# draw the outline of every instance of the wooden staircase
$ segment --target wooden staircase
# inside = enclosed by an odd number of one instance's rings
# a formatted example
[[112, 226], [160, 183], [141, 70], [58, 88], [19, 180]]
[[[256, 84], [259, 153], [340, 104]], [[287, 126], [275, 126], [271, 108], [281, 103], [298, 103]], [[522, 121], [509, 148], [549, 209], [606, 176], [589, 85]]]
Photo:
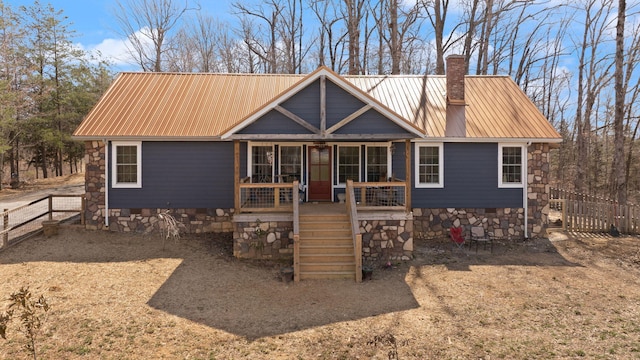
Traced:
[[355, 271], [356, 267], [351, 227], [348, 215], [344, 213], [336, 213], [334, 214], [301, 214], [299, 219], [300, 247], [299, 253], [300, 262], [299, 275], [301, 280], [308, 279], [355, 279]]

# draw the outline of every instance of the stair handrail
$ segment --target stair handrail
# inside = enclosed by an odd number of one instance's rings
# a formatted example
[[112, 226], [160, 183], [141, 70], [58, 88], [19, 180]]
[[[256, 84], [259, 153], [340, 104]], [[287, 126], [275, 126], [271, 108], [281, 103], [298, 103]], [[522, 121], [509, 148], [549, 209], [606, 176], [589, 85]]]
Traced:
[[292, 196], [293, 202], [293, 243], [294, 247], [293, 254], [294, 282], [300, 282], [300, 246], [299, 223], [299, 183], [298, 179], [293, 182], [293, 192]]
[[362, 234], [360, 233], [355, 196], [354, 185], [352, 180], [347, 180], [346, 189], [346, 205], [350, 223], [354, 248], [355, 266], [355, 279], [358, 283], [362, 282]]

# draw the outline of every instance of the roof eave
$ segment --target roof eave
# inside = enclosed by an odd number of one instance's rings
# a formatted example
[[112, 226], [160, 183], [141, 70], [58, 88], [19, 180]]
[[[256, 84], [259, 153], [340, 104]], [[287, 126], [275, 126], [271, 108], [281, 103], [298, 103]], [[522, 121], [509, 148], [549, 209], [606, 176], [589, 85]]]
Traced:
[[105, 136], [91, 136], [73, 135], [71, 138], [78, 141], [225, 141], [219, 137], [221, 136]]

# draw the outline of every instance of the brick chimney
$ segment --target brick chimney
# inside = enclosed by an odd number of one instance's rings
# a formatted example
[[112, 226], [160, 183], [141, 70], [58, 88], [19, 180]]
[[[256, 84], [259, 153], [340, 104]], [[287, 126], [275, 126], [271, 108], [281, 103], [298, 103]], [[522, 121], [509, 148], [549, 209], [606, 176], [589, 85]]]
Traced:
[[451, 55], [446, 58], [446, 90], [447, 114], [445, 136], [450, 137], [466, 137], [465, 100], [465, 58], [461, 55]]

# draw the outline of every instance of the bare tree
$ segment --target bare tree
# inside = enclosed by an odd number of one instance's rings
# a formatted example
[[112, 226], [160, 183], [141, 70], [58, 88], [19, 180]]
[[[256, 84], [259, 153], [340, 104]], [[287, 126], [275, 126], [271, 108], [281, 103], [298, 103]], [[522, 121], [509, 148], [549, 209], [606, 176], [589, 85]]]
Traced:
[[[263, 66], [263, 71], [267, 73], [277, 73], [279, 64], [277, 43], [279, 39], [279, 28], [281, 20], [281, 15], [284, 10], [284, 6], [280, 0], [268, 0], [258, 5], [250, 6], [238, 1], [232, 5], [235, 10], [237, 15], [241, 17], [245, 44], [252, 53], [259, 57]], [[253, 22], [255, 18], [266, 25], [266, 29], [259, 24], [256, 28]], [[260, 34], [266, 34], [263, 38]]]
[[582, 37], [579, 41], [579, 51], [577, 101], [575, 127], [577, 152], [576, 167], [576, 176], [574, 180], [574, 187], [576, 191], [581, 192], [585, 191], [585, 182], [588, 177], [588, 170], [590, 147], [590, 143], [592, 128], [591, 123], [595, 105], [600, 92], [611, 81], [610, 70], [613, 64], [610, 55], [601, 56], [599, 47], [605, 43], [604, 36], [609, 25], [609, 17], [612, 7], [612, 1], [589, 0], [584, 3], [584, 23]]
[[347, 34], [346, 32], [341, 32], [337, 27], [345, 18], [343, 14], [339, 11], [337, 6], [332, 1], [316, 0], [309, 0], [310, 7], [319, 22], [319, 32], [317, 42], [317, 51], [318, 65], [325, 65], [338, 72], [342, 72], [342, 57], [344, 53], [345, 41]]
[[120, 34], [128, 39], [127, 46], [128, 52], [137, 64], [145, 71], [160, 72], [164, 70], [164, 58], [170, 47], [169, 41], [172, 31], [186, 12], [190, 10], [187, 0], [183, 2], [179, 0], [117, 0], [114, 15], [120, 28]]
[[614, 74], [615, 82], [614, 88], [615, 90], [614, 132], [614, 142], [615, 146], [614, 151], [612, 171], [612, 185], [614, 186], [616, 198], [620, 204], [626, 204], [626, 191], [624, 157], [624, 143], [625, 139], [624, 128], [625, 102], [626, 95], [625, 82], [624, 55], [624, 36], [626, 12], [626, 0], [618, 0], [618, 10], [616, 30], [615, 70]]
[[363, 8], [365, 4], [365, 0], [343, 0], [347, 28], [348, 40], [348, 73], [353, 75], [362, 74], [360, 47], [360, 28], [363, 17]]

